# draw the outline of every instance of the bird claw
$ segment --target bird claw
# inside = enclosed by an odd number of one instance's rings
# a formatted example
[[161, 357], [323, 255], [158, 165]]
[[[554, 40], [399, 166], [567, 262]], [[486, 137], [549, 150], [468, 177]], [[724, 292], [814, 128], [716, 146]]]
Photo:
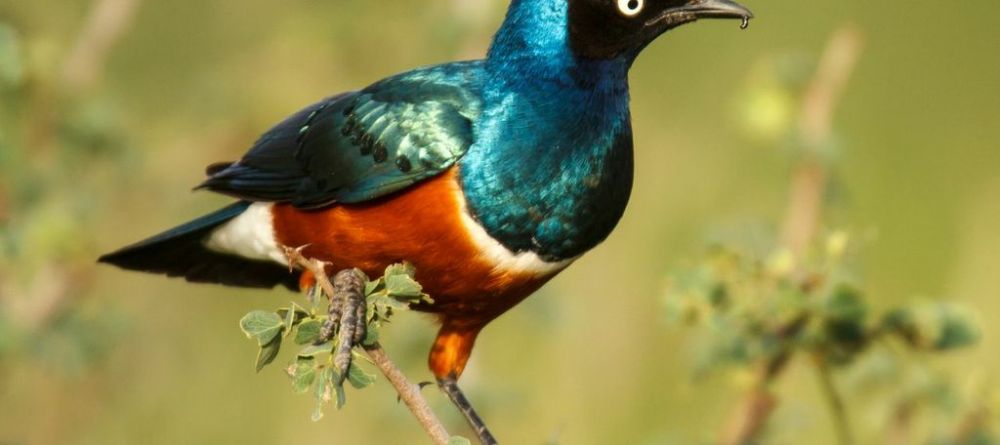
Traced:
[[[425, 387], [435, 385], [435, 383], [430, 381], [423, 381], [416, 384], [418, 390], [422, 391]], [[397, 403], [403, 402], [402, 401], [402, 395], [397, 394]]]
[[365, 284], [365, 278], [361, 271], [354, 269], [347, 269], [336, 274], [332, 281], [334, 292], [330, 297], [328, 312], [329, 316], [321, 328], [316, 344], [322, 344], [337, 339], [333, 352], [334, 365], [339, 373], [337, 384], [342, 383], [348, 374], [353, 357], [352, 350], [357, 346], [361, 345], [367, 335], [367, 302], [364, 294]]
[[311, 244], [306, 244], [295, 248], [284, 246], [282, 246], [283, 252], [287, 261], [289, 272], [293, 272], [296, 266], [300, 264], [303, 261], [307, 261], [302, 252], [307, 248], [311, 246]]
[[365, 286], [367, 278], [363, 272], [358, 269], [346, 269], [339, 272], [331, 280], [325, 269], [330, 264], [319, 260], [311, 260], [304, 257], [302, 253], [309, 244], [295, 248], [285, 247], [284, 252], [291, 269], [300, 266], [313, 275], [317, 285], [330, 293], [329, 298], [328, 318], [321, 328], [319, 337], [314, 344], [319, 345], [329, 342], [336, 338], [337, 342], [333, 350], [334, 365], [338, 372], [338, 385], [343, 383], [348, 374], [353, 356], [352, 352], [355, 347], [362, 344], [367, 334], [367, 303], [365, 295]]

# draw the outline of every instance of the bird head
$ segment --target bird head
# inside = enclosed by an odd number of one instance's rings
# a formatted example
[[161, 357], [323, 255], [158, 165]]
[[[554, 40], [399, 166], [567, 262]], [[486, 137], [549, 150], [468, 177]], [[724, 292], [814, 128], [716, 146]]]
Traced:
[[571, 49], [578, 56], [594, 59], [610, 59], [625, 55], [633, 57], [643, 48], [665, 32], [676, 27], [702, 19], [741, 19], [744, 27], [753, 16], [749, 9], [730, 0], [568, 0], [568, 38]]
[[488, 58], [493, 61], [506, 61], [517, 60], [519, 65], [567, 66], [567, 56], [572, 60], [623, 60], [630, 64], [644, 47], [668, 30], [703, 18], [721, 18], [742, 19], [744, 27], [753, 15], [748, 9], [730, 0], [512, 0], [507, 17], [496, 36]]

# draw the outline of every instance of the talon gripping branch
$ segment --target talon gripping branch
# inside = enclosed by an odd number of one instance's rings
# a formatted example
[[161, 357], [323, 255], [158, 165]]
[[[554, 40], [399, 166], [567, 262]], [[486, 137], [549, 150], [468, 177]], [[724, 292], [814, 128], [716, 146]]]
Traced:
[[209, 166], [207, 179], [199, 188], [234, 196], [239, 202], [142, 242], [101, 257], [101, 261], [124, 268], [231, 286], [270, 287], [281, 285], [297, 290], [311, 279], [289, 272], [283, 248], [305, 246], [304, 255], [330, 262], [332, 270], [356, 267], [375, 277], [388, 265], [405, 260], [415, 264], [419, 280], [436, 302], [421, 309], [438, 314], [442, 327], [430, 354], [430, 369], [487, 442], [495, 442], [456, 386], [480, 329], [519, 302], [608, 236], [624, 212], [632, 186], [633, 157], [627, 72], [640, 51], [665, 31], [702, 18], [750, 19], [751, 11], [728, 0], [513, 0], [485, 59], [420, 68], [384, 79], [358, 91], [340, 94], [311, 105], [265, 133], [238, 162]]

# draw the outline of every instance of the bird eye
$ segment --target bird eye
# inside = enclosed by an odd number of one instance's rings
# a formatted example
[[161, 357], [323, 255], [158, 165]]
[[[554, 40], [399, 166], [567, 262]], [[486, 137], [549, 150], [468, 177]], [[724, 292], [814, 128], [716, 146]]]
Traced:
[[620, 13], [627, 17], [631, 17], [635, 16], [641, 12], [644, 6], [644, 0], [617, 0], [617, 5]]

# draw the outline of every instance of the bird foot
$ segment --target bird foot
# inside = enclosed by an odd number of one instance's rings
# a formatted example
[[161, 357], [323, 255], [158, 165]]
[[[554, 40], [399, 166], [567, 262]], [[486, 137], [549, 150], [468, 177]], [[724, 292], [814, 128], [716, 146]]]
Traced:
[[314, 344], [321, 345], [336, 339], [333, 351], [333, 361], [338, 374], [337, 383], [342, 384], [348, 374], [353, 357], [353, 348], [362, 345], [367, 333], [367, 303], [365, 295], [365, 284], [368, 278], [358, 269], [346, 269], [339, 272], [331, 279], [326, 271], [327, 262], [306, 259], [302, 254], [304, 247], [286, 248], [285, 253], [291, 267], [300, 266], [313, 275], [316, 285], [324, 289], [332, 289], [332, 293], [329, 297], [328, 318], [321, 328], [319, 337]]
[[328, 312], [329, 317], [322, 326], [316, 344], [322, 344], [337, 338], [333, 353], [334, 364], [339, 374], [338, 383], [342, 383], [348, 374], [353, 356], [352, 351], [356, 346], [360, 346], [366, 337], [367, 329], [367, 302], [364, 294], [365, 284], [365, 277], [358, 269], [346, 269], [336, 274], [332, 281], [334, 292], [330, 297]]

